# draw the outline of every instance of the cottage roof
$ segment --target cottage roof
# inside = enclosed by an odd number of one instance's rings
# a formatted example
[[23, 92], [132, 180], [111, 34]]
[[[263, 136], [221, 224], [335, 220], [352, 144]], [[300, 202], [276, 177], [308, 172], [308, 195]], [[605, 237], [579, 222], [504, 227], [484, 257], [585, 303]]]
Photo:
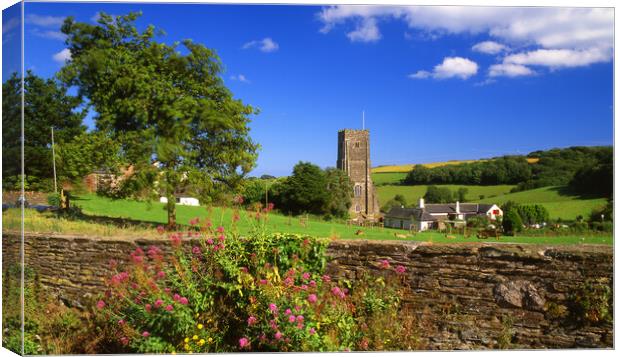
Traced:
[[[408, 208], [397, 206], [392, 207], [385, 217], [388, 218], [414, 219], [418, 221], [437, 221], [442, 219], [441, 216], [433, 216], [433, 214], [456, 214], [456, 204], [451, 203], [449, 204], [426, 204], [423, 209], [417, 208]], [[479, 214], [484, 214], [490, 210], [495, 204], [460, 203], [459, 206], [460, 213], [469, 216]]]
[[387, 218], [397, 218], [408, 219], [413, 218], [419, 221], [437, 221], [437, 217], [435, 217], [421, 209], [417, 208], [407, 208], [395, 206], [384, 216]]

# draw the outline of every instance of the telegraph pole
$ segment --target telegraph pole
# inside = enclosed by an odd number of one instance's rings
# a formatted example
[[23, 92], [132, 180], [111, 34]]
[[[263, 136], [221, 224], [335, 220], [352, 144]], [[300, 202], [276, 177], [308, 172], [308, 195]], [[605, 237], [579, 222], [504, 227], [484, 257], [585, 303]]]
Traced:
[[53, 166], [54, 186], [54, 192], [57, 193], [57, 182], [56, 171], [55, 158], [54, 139], [54, 134], [53, 125], [51, 128], [51, 136], [52, 146]]

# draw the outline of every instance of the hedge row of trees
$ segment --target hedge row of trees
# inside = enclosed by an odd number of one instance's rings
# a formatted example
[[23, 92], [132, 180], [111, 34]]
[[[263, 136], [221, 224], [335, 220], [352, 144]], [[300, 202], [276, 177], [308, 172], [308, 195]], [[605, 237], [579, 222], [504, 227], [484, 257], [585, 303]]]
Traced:
[[249, 180], [245, 186], [243, 195], [245, 204], [252, 205], [257, 203], [266, 204], [273, 203], [277, 209], [283, 213], [295, 215], [306, 213], [322, 216], [327, 219], [333, 218], [347, 218], [351, 202], [353, 187], [348, 177], [344, 171], [334, 168], [323, 169], [309, 162], [300, 162], [294, 167], [292, 175], [281, 179], [255, 179]]
[[530, 226], [536, 224], [548, 223], [550, 218], [547, 209], [543, 206], [538, 204], [530, 205], [523, 205], [510, 201], [509, 201], [501, 206], [503, 212], [502, 225], [505, 233], [511, 234], [519, 232], [523, 229], [523, 225]]
[[[512, 191], [521, 191], [546, 186], [560, 186], [567, 185], [575, 192], [579, 194], [589, 194], [610, 197], [613, 189], [613, 147], [574, 147], [533, 152], [525, 156], [506, 156], [484, 161], [428, 168], [422, 165], [416, 165], [408, 174], [402, 183], [410, 185], [437, 184], [490, 185], [505, 184], [511, 184], [518, 185]], [[527, 158], [539, 159], [536, 163], [529, 164]]]

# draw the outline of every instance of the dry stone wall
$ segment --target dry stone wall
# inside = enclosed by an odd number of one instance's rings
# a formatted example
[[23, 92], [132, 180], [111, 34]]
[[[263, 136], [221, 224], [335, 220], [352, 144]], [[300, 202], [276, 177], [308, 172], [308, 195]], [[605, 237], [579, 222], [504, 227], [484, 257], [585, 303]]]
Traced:
[[[331, 259], [327, 272], [341, 279], [356, 279], [365, 274], [388, 274], [377, 263], [386, 258], [392, 266], [403, 265], [406, 269], [406, 280], [408, 288], [404, 303], [417, 317], [419, 344], [422, 349], [544, 348], [613, 348], [613, 323], [582, 323], [571, 311], [575, 293], [590, 285], [613, 287], [613, 248], [609, 246], [582, 245], [578, 246], [555, 246], [477, 243], [465, 244], [424, 244], [409, 242], [357, 241], [333, 241], [326, 252]], [[79, 306], [101, 291], [110, 272], [110, 261], [115, 260], [122, 263], [136, 246], [158, 245], [165, 250], [169, 249], [165, 241], [152, 239], [119, 239], [28, 234], [25, 240], [26, 264], [35, 270], [42, 286], [68, 303]], [[4, 233], [2, 241], [3, 259], [3, 271], [18, 259], [19, 247], [19, 235]]]

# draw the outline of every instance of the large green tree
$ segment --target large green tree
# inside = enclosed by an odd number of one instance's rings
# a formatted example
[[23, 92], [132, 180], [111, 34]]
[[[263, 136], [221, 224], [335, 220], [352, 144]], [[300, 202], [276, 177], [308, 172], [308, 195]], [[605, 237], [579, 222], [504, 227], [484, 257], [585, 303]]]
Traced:
[[[51, 128], [54, 128], [55, 142], [61, 145], [71, 141], [76, 136], [85, 132], [86, 128], [81, 124], [85, 114], [80, 108], [82, 101], [77, 97], [69, 95], [66, 87], [54, 79], [44, 79], [36, 75], [31, 71], [27, 71], [24, 80], [24, 137], [24, 154], [26, 182], [31, 185], [25, 189], [49, 189], [53, 173], [51, 143]], [[19, 187], [19, 177], [21, 173], [21, 78], [14, 72], [9, 79], [3, 83], [2, 90], [3, 99], [2, 132], [2, 158], [3, 186], [10, 189]]]
[[348, 218], [349, 209], [352, 203], [353, 185], [350, 181], [348, 175], [343, 170], [335, 168], [329, 168], [325, 169], [326, 187], [328, 194], [324, 209], [324, 211], [328, 216], [332, 216], [340, 218]]
[[323, 170], [319, 167], [308, 162], [300, 162], [293, 168], [293, 174], [286, 179], [280, 187], [276, 206], [282, 211], [296, 215], [301, 213], [324, 214], [324, 210], [329, 198], [329, 194], [327, 190], [327, 179]]
[[255, 109], [234, 98], [221, 79], [222, 65], [216, 53], [203, 45], [187, 40], [169, 45], [155, 40], [156, 31], [152, 24], [140, 33], [134, 24], [140, 13], [113, 17], [101, 12], [97, 25], [76, 22], [70, 17], [65, 20], [61, 30], [67, 37], [66, 43], [71, 53], [71, 60], [61, 69], [59, 76], [66, 84], [78, 86], [80, 95], [86, 97], [97, 113], [95, 120], [98, 130], [109, 134], [120, 143], [124, 156], [134, 166], [135, 172], [125, 183], [137, 192], [143, 192], [143, 187], [154, 187], [153, 194], [161, 192], [168, 198], [168, 226], [176, 226], [175, 193], [182, 189], [207, 200], [225, 189], [236, 189], [255, 164], [257, 147], [249, 137], [249, 116], [257, 113]]

